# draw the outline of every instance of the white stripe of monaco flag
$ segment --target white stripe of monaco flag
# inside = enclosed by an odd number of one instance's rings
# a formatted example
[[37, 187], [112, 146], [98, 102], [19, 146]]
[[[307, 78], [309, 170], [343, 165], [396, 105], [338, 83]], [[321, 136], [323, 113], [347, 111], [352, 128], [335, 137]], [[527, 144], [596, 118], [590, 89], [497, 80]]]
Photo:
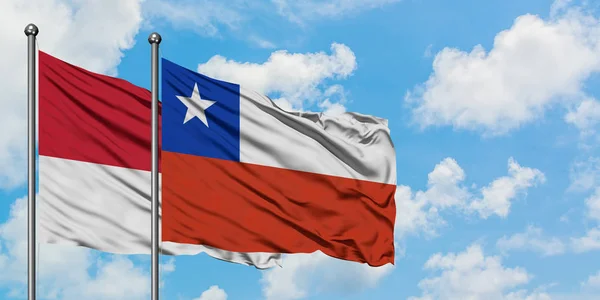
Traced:
[[[39, 204], [39, 242], [81, 246], [117, 254], [149, 254], [151, 241], [151, 202], [150, 198], [151, 182], [151, 92], [124, 80], [94, 73], [67, 63], [40, 51], [39, 56]], [[170, 255], [190, 255], [204, 252], [217, 259], [264, 268], [281, 265], [281, 254], [261, 252], [238, 252], [226, 251], [206, 245], [195, 245], [172, 242], [162, 242], [162, 253]]]

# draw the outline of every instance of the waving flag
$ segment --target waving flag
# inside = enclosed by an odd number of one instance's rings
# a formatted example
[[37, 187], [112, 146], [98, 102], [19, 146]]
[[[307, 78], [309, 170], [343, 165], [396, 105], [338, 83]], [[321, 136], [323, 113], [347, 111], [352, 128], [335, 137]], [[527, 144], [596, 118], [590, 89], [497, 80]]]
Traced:
[[[124, 254], [150, 254], [150, 207], [151, 135], [150, 92], [123, 80], [93, 73], [62, 61], [43, 52], [39, 52], [39, 204], [38, 209], [40, 242], [77, 245], [108, 252]], [[281, 255], [277, 253], [241, 253], [226, 251], [208, 246], [164, 242], [161, 253], [172, 255], [206, 253], [218, 259], [265, 268], [280, 264]]]
[[379, 266], [394, 262], [394, 237], [395, 205], [394, 196], [396, 185], [395, 154], [386, 121], [375, 117], [351, 113], [335, 117], [313, 113], [293, 113], [282, 110], [268, 98], [232, 83], [216, 80], [162, 59], [163, 143], [162, 154], [163, 210], [162, 237], [164, 241], [204, 245], [236, 252], [310, 253], [319, 250], [332, 257]]

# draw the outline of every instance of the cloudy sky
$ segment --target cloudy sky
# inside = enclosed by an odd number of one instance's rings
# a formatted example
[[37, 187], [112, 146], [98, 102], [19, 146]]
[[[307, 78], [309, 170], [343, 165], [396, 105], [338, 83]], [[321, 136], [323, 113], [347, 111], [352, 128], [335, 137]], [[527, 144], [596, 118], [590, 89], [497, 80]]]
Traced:
[[[396, 149], [398, 174], [396, 236], [397, 264], [376, 268], [330, 258], [320, 254], [284, 256], [284, 267], [265, 271], [215, 260], [206, 256], [162, 257], [162, 299], [190, 300], [259, 299], [474, 299], [600, 299], [600, 66], [600, 5], [597, 1], [505, 0], [470, 1], [420, 0], [233, 0], [225, 2], [216, 0], [4, 0], [0, 2], [0, 90], [0, 268], [0, 299], [22, 299], [26, 297], [26, 137], [26, 38], [22, 31], [29, 21], [39, 25], [38, 45], [43, 51], [93, 71], [120, 77], [146, 88], [150, 87], [148, 33], [162, 33], [161, 56], [215, 78], [239, 83], [266, 94], [290, 108], [334, 113], [346, 110], [388, 118]], [[81, 248], [41, 245], [39, 255], [39, 299], [149, 299], [150, 281], [149, 256], [115, 256]]]

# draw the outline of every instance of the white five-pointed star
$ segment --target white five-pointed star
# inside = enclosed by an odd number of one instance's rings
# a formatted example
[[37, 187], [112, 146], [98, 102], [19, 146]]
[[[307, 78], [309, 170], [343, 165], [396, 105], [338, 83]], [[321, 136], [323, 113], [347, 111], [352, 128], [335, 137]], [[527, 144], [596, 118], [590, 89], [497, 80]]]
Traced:
[[187, 108], [187, 110], [183, 124], [187, 123], [187, 122], [197, 116], [207, 127], [209, 127], [205, 112], [206, 109], [213, 105], [217, 101], [206, 100], [202, 99], [199, 93], [198, 88], [196, 82], [193, 91], [191, 97], [177, 96], [177, 97]]

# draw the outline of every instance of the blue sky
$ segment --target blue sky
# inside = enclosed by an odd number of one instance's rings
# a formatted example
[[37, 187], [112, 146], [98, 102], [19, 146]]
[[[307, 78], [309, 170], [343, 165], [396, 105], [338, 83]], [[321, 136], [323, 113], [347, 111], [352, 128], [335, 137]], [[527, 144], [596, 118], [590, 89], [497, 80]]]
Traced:
[[[162, 35], [161, 56], [212, 77], [243, 84], [273, 97], [278, 103], [302, 110], [355, 111], [388, 119], [397, 155], [398, 174], [396, 236], [398, 253], [395, 267], [372, 268], [315, 254], [285, 256], [284, 268], [266, 271], [219, 261], [205, 256], [163, 257], [163, 299], [577, 299], [600, 299], [600, 142], [597, 130], [600, 119], [600, 6], [592, 1], [541, 0], [521, 1], [362, 0], [248, 1], [125, 0], [91, 1], [42, 0], [28, 1], [10, 0], [0, 3], [2, 50], [0, 69], [15, 71], [2, 73], [0, 124], [4, 129], [0, 134], [0, 271], [0, 299], [25, 298], [25, 203], [19, 199], [25, 196], [25, 37], [22, 30], [29, 21], [40, 26], [39, 49], [94, 71], [118, 76], [148, 89], [150, 76], [148, 34], [156, 30]], [[149, 299], [149, 256], [114, 256], [85, 249], [42, 245], [40, 252], [40, 290], [44, 299]]]

